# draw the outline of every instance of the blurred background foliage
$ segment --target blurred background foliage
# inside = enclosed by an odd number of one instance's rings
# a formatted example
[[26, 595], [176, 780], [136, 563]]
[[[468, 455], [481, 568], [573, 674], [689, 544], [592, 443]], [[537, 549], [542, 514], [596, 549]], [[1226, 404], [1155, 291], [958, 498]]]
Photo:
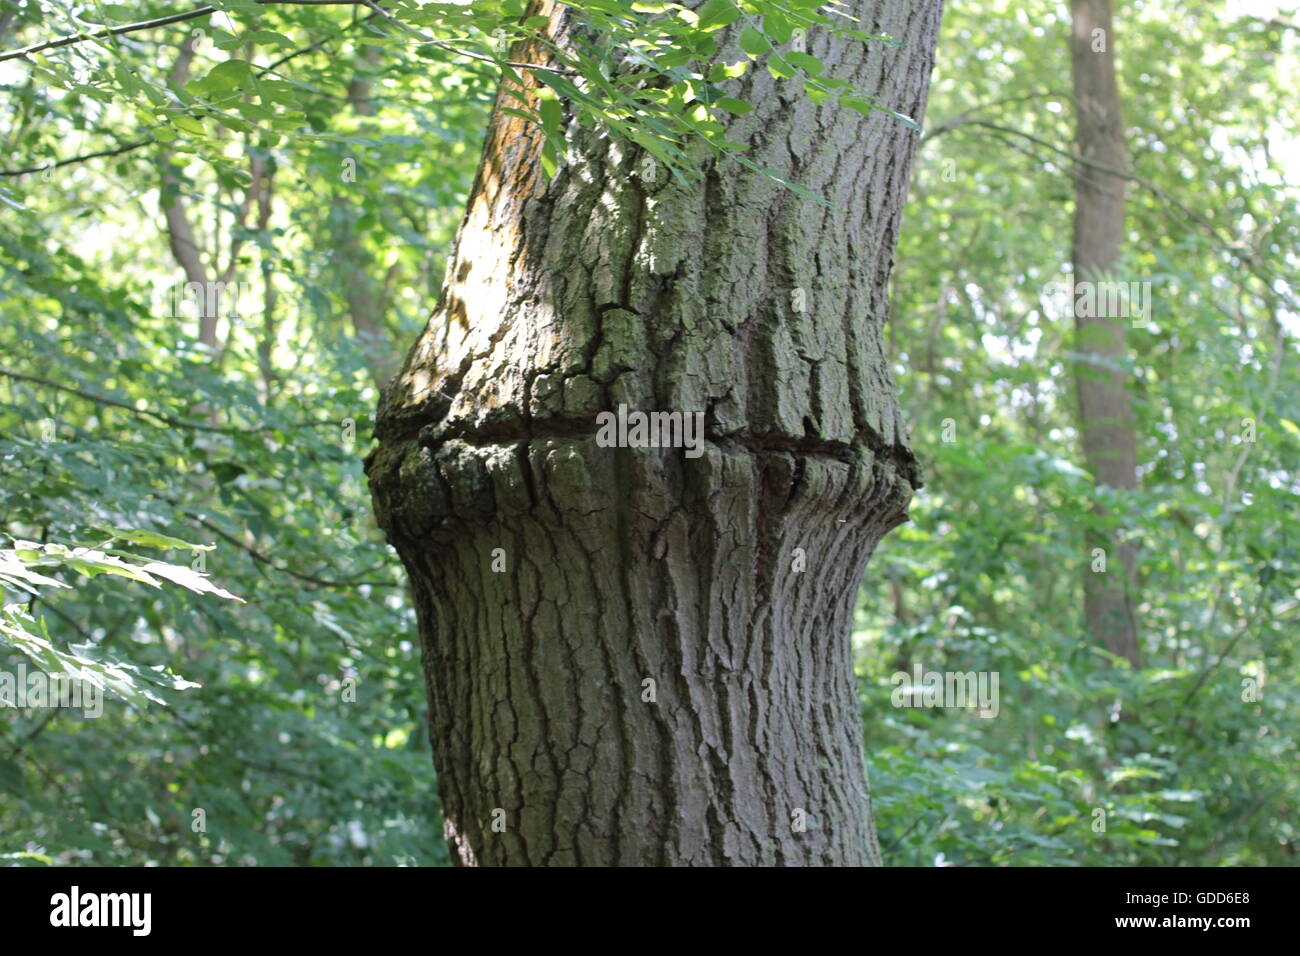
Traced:
[[[2, 711], [0, 746], [0, 851], [19, 859], [108, 864], [445, 864], [414, 622], [399, 569], [373, 523], [361, 464], [378, 395], [369, 357], [392, 366], [423, 324], [475, 169], [495, 82], [490, 65], [427, 57], [350, 9], [287, 7], [265, 10], [257, 22], [276, 35], [242, 43], [239, 54], [266, 65], [292, 53], [292, 74], [271, 109], [296, 113], [287, 132], [233, 130], [212, 121], [190, 130], [137, 113], [149, 97], [113, 86], [136, 81], [170, 93], [169, 75], [187, 43], [195, 46], [191, 74], [203, 77], [231, 57], [215, 20], [139, 32], [110, 48], [76, 46], [46, 64], [61, 79], [41, 81], [22, 65], [2, 64], [6, 106], [0, 123], [10, 169], [41, 168], [0, 182], [0, 423], [0, 515], [11, 538], [88, 544], [102, 527], [148, 529], [215, 546], [211, 552], [158, 552], [205, 572], [244, 604], [97, 576], [62, 594], [43, 593], [36, 607], [55, 639], [95, 659], [114, 652], [143, 666], [166, 665], [201, 688], [168, 693], [167, 707], [136, 708], [111, 700], [96, 721], [68, 711]], [[210, 281], [223, 273], [232, 286], [212, 344], [199, 341], [196, 303], [171, 247], [174, 232], [163, 210], [162, 165], [167, 162]], [[5, 49], [66, 32], [85, 4], [9, 4]], [[175, 6], [133, 3], [122, 18], [133, 21], [174, 11]], [[146, 145], [82, 162], [58, 163], [140, 142]], [[270, 173], [253, 192], [253, 160]], [[206, 832], [194, 832], [195, 809], [204, 810]]]
[[[3, 586], [13, 619], [83, 660], [135, 668], [165, 704], [111, 700], [96, 720], [68, 710], [0, 710], [0, 857], [15, 863], [342, 865], [445, 864], [414, 622], [400, 569], [372, 522], [362, 470], [379, 382], [413, 340], [437, 294], [509, 38], [534, 35], [519, 3], [387, 4], [405, 26], [365, 5], [277, 6], [238, 0], [214, 15], [0, 63], [0, 532], [10, 555], [18, 542], [98, 548], [103, 560], [187, 568], [243, 600], [150, 584], [90, 565], [36, 568], [71, 588]], [[1297, 327], [1296, 16], [1234, 3], [1123, 2], [1116, 15], [1132, 174], [1127, 277], [1153, 283], [1150, 327], [1130, 332], [1143, 475], [1137, 492], [1107, 492], [1111, 525], [1140, 545], [1143, 668], [1133, 671], [1092, 646], [1082, 628], [1083, 536], [1097, 498], [1076, 446], [1068, 313], [1044, 288], [1066, 276], [1070, 243], [1072, 118], [1065, 4], [950, 2], [915, 181], [898, 252], [889, 343], [928, 484], [868, 567], [855, 642], [875, 806], [886, 860], [896, 864], [1290, 864], [1296, 843], [1297, 459], [1300, 455], [1300, 401], [1290, 367]], [[704, 52], [710, 19], [668, 36], [652, 20], [663, 4], [577, 4], [640, 51], [655, 95], [575, 104], [672, 164], [692, 135], [709, 141], [709, 119], [682, 104], [701, 91], [681, 50]], [[98, 24], [167, 16], [175, 5], [0, 1], [0, 48], [10, 50]], [[1000, 673], [999, 716], [891, 707], [891, 674], [921, 668]], [[208, 326], [184, 289], [196, 274], [232, 284], [237, 305]], [[759, 5], [778, 43], [805, 3]], [[0, 671], [27, 659], [13, 639], [0, 646]], [[1258, 701], [1243, 702], [1243, 678], [1263, 683]]]
[[[1151, 282], [1152, 316], [1128, 334], [1136, 406], [1140, 480], [1136, 491], [1105, 490], [1107, 533], [1138, 544], [1142, 667], [1111, 659], [1086, 636], [1081, 587], [1092, 558], [1082, 542], [1100, 495], [1083, 469], [1070, 364], [1073, 334], [1068, 305], [1050, 286], [1069, 280], [1073, 111], [1065, 3], [948, 4], [922, 147], [896, 259], [889, 347], [927, 481], [905, 526], [886, 539], [869, 566], [855, 637], [873, 791], [884, 854], [895, 864], [1294, 865], [1300, 792], [1297, 698], [1300, 388], [1294, 376], [1300, 237], [1296, 18], [1271, 4], [1131, 2], [1117, 3], [1115, 37], [1130, 164], [1127, 259], [1118, 279]], [[923, 671], [997, 671], [1002, 699], [996, 720], [957, 710], [892, 708], [890, 676]]]

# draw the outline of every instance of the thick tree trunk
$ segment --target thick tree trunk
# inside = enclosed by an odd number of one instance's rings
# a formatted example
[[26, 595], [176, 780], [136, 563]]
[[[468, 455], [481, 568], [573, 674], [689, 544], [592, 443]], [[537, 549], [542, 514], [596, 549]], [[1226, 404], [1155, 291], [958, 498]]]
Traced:
[[[1126, 179], [1104, 170], [1126, 170], [1123, 120], [1115, 70], [1115, 41], [1110, 0], [1072, 0], [1071, 52], [1079, 155], [1090, 163], [1077, 166], [1072, 260], [1076, 281], [1099, 282], [1114, 280], [1124, 234]], [[1106, 314], [1107, 309], [1075, 309], [1076, 351], [1082, 356], [1074, 366], [1084, 458], [1098, 484], [1125, 489], [1136, 488], [1136, 444], [1132, 403], [1122, 365], [1126, 357], [1125, 327], [1119, 317]], [[1097, 547], [1107, 553], [1107, 571], [1098, 574], [1091, 559], [1085, 569], [1085, 621], [1093, 640], [1137, 665], [1139, 659], [1134, 604], [1136, 592], [1135, 552], [1130, 544], [1091, 534], [1086, 541], [1090, 556]]]
[[[814, 107], [760, 70], [742, 80], [755, 111], [735, 120], [730, 138], [752, 144], [752, 159], [828, 197], [829, 210], [736, 166], [701, 157], [702, 181], [682, 187], [635, 150], [571, 125], [569, 158], [550, 182], [539, 169], [540, 132], [507, 114], [495, 114], [441, 303], [380, 407], [378, 448], [367, 462], [377, 515], [411, 577], [423, 643], [431, 731], [449, 840], [457, 861], [468, 864], [878, 864], [849, 638], [851, 612], [866, 561], [882, 535], [903, 521], [917, 477], [881, 344], [888, 275], [917, 136], [890, 116]], [[904, 45], [860, 45], [813, 37], [808, 51], [892, 108], [921, 117], [940, 15], [940, 0], [855, 3], [866, 30], [894, 34]], [[707, 437], [699, 458], [676, 448], [601, 447], [596, 414], [619, 407], [702, 414]], [[564, 43], [571, 24], [554, 12], [554, 37]]]

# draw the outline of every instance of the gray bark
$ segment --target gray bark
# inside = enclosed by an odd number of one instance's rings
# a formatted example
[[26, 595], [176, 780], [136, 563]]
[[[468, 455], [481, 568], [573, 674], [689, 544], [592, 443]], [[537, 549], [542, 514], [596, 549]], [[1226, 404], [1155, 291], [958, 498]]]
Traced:
[[[1076, 107], [1078, 153], [1091, 164], [1077, 167], [1072, 258], [1076, 280], [1099, 282], [1114, 279], [1124, 235], [1126, 154], [1122, 113], [1115, 68], [1115, 40], [1110, 0], [1072, 0], [1071, 58]], [[1119, 318], [1103, 314], [1083, 315], [1075, 313], [1076, 351], [1085, 356], [1074, 365], [1084, 459], [1099, 485], [1128, 489], [1136, 488], [1136, 442], [1132, 401], [1121, 365], [1127, 353], [1125, 329]], [[1085, 569], [1085, 621], [1093, 640], [1136, 665], [1140, 662], [1134, 606], [1137, 589], [1134, 549], [1129, 543], [1090, 533], [1086, 543], [1089, 553], [1100, 547], [1109, 556], [1107, 573], [1094, 572], [1090, 561]], [[1099, 29], [1104, 49], [1096, 41]]]
[[[902, 521], [918, 478], [881, 341], [888, 276], [917, 136], [892, 117], [810, 106], [794, 89], [753, 70], [740, 84], [755, 111], [733, 121], [730, 138], [751, 144], [754, 160], [828, 197], [834, 208], [821, 207], [766, 179], [700, 154], [701, 179], [684, 187], [647, 163], [640, 151], [570, 125], [570, 156], [550, 182], [539, 170], [540, 132], [513, 117], [495, 114], [441, 301], [380, 406], [377, 449], [366, 462], [378, 518], [409, 572], [421, 631], [433, 743], [449, 842], [459, 863], [573, 865], [847, 865], [880, 863], [871, 816], [849, 634], [852, 608], [867, 560], [881, 537]], [[920, 119], [941, 12], [938, 0], [853, 3], [867, 30], [898, 36], [901, 47], [811, 37], [809, 52], [889, 106]], [[703, 412], [708, 439], [698, 459], [675, 449], [606, 448], [596, 445], [596, 414], [623, 404], [631, 409]], [[556, 12], [553, 33], [563, 43], [570, 25]]]

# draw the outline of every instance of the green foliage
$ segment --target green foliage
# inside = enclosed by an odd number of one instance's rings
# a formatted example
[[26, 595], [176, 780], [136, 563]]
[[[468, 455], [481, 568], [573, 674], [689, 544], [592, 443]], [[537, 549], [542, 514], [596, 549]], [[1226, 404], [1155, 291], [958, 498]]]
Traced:
[[[194, 109], [175, 110], [168, 77], [193, 22], [42, 54], [36, 67], [0, 63], [12, 106], [0, 129], [28, 174], [0, 178], [0, 372], [0, 518], [13, 540], [84, 543], [104, 556], [42, 550], [39, 561], [72, 560], [100, 573], [71, 589], [29, 579], [35, 573], [67, 584], [47, 565], [4, 577], [6, 612], [0, 671], [12, 673], [34, 653], [46, 669], [78, 667], [123, 692], [92, 719], [74, 709], [0, 710], [0, 826], [8, 859], [17, 863], [439, 864], [447, 861], [427, 740], [414, 623], [399, 573], [371, 520], [360, 460], [377, 394], [352, 322], [359, 276], [375, 276], [370, 314], [383, 341], [413, 338], [441, 281], [441, 264], [474, 169], [491, 95], [491, 75], [448, 62], [432, 62], [324, 7], [250, 8], [244, 3], [208, 23], [191, 67]], [[212, 275], [224, 272], [241, 294], [238, 310], [221, 310], [216, 351], [196, 340], [197, 317], [169, 248], [160, 201], [180, 197]], [[254, 158], [268, 168], [275, 205], [266, 221], [244, 204]], [[360, 80], [371, 85], [369, 116], [345, 109]], [[245, 602], [151, 583], [210, 583]], [[22, 23], [22, 38], [33, 43], [67, 18]], [[156, 4], [105, 11], [125, 20], [173, 10]], [[155, 548], [174, 549], [166, 560], [133, 556]], [[173, 186], [160, 182], [163, 162], [176, 173]], [[24, 582], [41, 591], [32, 613]]]
[[[1286, 367], [1295, 357], [1300, 197], [1295, 179], [1297, 46], [1282, 27], [1207, 3], [1177, 14], [1164, 2], [1122, 6], [1116, 38], [1133, 170], [1123, 279], [1152, 283], [1151, 321], [1128, 331], [1138, 415], [1140, 486], [1135, 492], [1098, 491], [1081, 469], [1069, 359], [1074, 346], [1069, 313], [1048, 286], [1067, 277], [1071, 209], [1072, 112], [1065, 9], [1048, 4], [947, 13], [923, 149], [897, 257], [890, 338], [926, 481], [908, 524], [886, 540], [870, 565], [858, 635], [859, 669], [876, 808], [887, 861], [912, 864], [1277, 865], [1295, 862], [1299, 701], [1294, 679], [1299, 629], [1300, 388]], [[1083, 539], [1089, 527], [1137, 544], [1143, 667], [1135, 672], [1093, 647], [1082, 621], [1082, 583], [1092, 561]], [[1002, 701], [993, 720], [962, 711], [890, 707], [890, 674], [922, 670], [998, 672]]]
[[[0, 61], [7, 167], [0, 176], [0, 564], [0, 673], [31, 661], [50, 672], [80, 675], [115, 695], [95, 719], [68, 709], [0, 710], [0, 857], [13, 864], [445, 864], [413, 616], [399, 572], [370, 517], [361, 464], [382, 365], [415, 336], [436, 297], [499, 79], [538, 89], [511, 106], [546, 134], [548, 169], [566, 161], [566, 128], [600, 125], [686, 177], [700, 148], [745, 163], [724, 124], [754, 108], [746, 91], [759, 71], [818, 103], [870, 113], [882, 104], [835, 79], [797, 34], [833, 30], [872, 44], [835, 3], [708, 0], [704, 4], [572, 2], [585, 38], [573, 53], [557, 51], [523, 1], [326, 6], [222, 1], [215, 14]], [[1300, 393], [1285, 364], [1294, 357], [1297, 193], [1279, 145], [1296, 144], [1295, 44], [1283, 28], [1208, 4], [1125, 4], [1118, 41], [1133, 170], [1127, 276], [1153, 283], [1153, 321], [1130, 335], [1144, 470], [1138, 492], [1098, 494], [1080, 468], [1069, 377], [1070, 323], [1045, 288], [1061, 276], [1069, 248], [1072, 132], [1064, 7], [1005, 4], [947, 11], [929, 124], [897, 259], [890, 346], [928, 481], [912, 515], [872, 559], [857, 631], [858, 669], [878, 825], [888, 862], [920, 864], [1291, 863], [1296, 841], [1297, 473], [1300, 467]], [[1145, 667], [1132, 672], [1089, 646], [1080, 619], [1084, 531], [1101, 523], [1139, 544]], [[3, 49], [175, 13], [175, 4], [0, 4]], [[999, 672], [1003, 697], [998, 717], [890, 706], [892, 673], [928, 669]], [[164, 209], [187, 215], [208, 274], [234, 284], [240, 305], [217, 316], [217, 345], [201, 343]]]
[[[6, 604], [0, 611], [0, 647], [10, 647], [22, 652], [47, 674], [60, 674], [86, 682], [136, 706], [147, 702], [166, 703], [152, 687], [176, 690], [199, 686], [166, 672], [162, 666], [143, 670], [131, 664], [110, 658], [100, 659], [61, 650], [53, 643], [44, 619], [31, 614], [41, 586], [66, 588], [70, 586], [48, 575], [63, 567], [91, 578], [104, 573], [161, 588], [163, 580], [170, 581], [197, 593], [210, 593], [222, 598], [240, 600], [191, 568], [152, 559], [116, 549], [68, 548], [60, 544], [16, 541], [11, 549], [0, 550], [0, 584], [29, 595], [28, 605]], [[164, 548], [179, 547], [210, 550], [210, 546], [191, 545], [153, 532], [118, 529], [102, 547], [108, 547], [115, 538]]]
[[[189, 35], [204, 52], [182, 84], [166, 60], [138, 55], [127, 38], [173, 10], [163, 6], [53, 4], [83, 37], [76, 44], [47, 49], [38, 41], [23, 49], [32, 86], [19, 92], [25, 111], [39, 116], [80, 112], [74, 123], [79, 133], [100, 134], [129, 123], [139, 128], [141, 142], [155, 142], [201, 156], [229, 186], [246, 177], [219, 144], [231, 134], [248, 137], [261, 149], [345, 146], [359, 141], [333, 125], [325, 100], [348, 81], [346, 61], [323, 59], [316, 54], [362, 42], [411, 75], [428, 66], [485, 81], [500, 75], [510, 111], [540, 125], [548, 137], [544, 166], [551, 175], [566, 150], [559, 122], [561, 102], [572, 112], [572, 127], [597, 126], [646, 150], [682, 180], [698, 173], [689, 148], [695, 142], [757, 171], [718, 117], [751, 106], [732, 90], [753, 65], [764, 67], [773, 79], [792, 83], [815, 102], [889, 114], [915, 129], [917, 124], [841, 78], [826, 75], [818, 58], [795, 47], [811, 36], [827, 34], [862, 43], [895, 41], [863, 31], [843, 4], [771, 0], [711, 0], [696, 10], [678, 3], [571, 0], [563, 4], [578, 25], [570, 42], [556, 44], [547, 16], [530, 16], [523, 0], [477, 0], [471, 3], [390, 3], [381, 8], [364, 5], [284, 5], [226, 0], [211, 12], [169, 26], [175, 37]], [[31, 141], [26, 154], [58, 153], [57, 142]], [[104, 31], [119, 31], [115, 37], [94, 38]], [[114, 63], [106, 69], [105, 47]]]

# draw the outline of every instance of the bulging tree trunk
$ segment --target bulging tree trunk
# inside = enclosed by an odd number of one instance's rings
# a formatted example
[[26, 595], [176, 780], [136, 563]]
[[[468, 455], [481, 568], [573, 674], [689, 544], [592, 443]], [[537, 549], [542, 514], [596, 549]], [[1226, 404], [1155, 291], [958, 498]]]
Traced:
[[[570, 125], [569, 155], [551, 181], [540, 172], [541, 132], [498, 110], [494, 116], [442, 299], [380, 407], [377, 449], [366, 462], [378, 518], [408, 570], [418, 614], [440, 791], [452, 854], [461, 864], [636, 865], [877, 864], [849, 636], [852, 606], [868, 558], [883, 535], [901, 522], [918, 479], [881, 343], [888, 275], [917, 136], [891, 116], [812, 106], [792, 88], [752, 70], [743, 81], [754, 111], [734, 120], [729, 138], [752, 144], [750, 158], [830, 199], [828, 210], [740, 167], [701, 156], [700, 181], [681, 186], [637, 149]], [[810, 37], [809, 52], [892, 108], [920, 119], [941, 12], [939, 0], [854, 3], [866, 30], [898, 37], [901, 47]], [[697, 449], [602, 446], [596, 416], [620, 407], [701, 415], [706, 439]], [[562, 9], [551, 12], [552, 36], [563, 44], [571, 28]]]

